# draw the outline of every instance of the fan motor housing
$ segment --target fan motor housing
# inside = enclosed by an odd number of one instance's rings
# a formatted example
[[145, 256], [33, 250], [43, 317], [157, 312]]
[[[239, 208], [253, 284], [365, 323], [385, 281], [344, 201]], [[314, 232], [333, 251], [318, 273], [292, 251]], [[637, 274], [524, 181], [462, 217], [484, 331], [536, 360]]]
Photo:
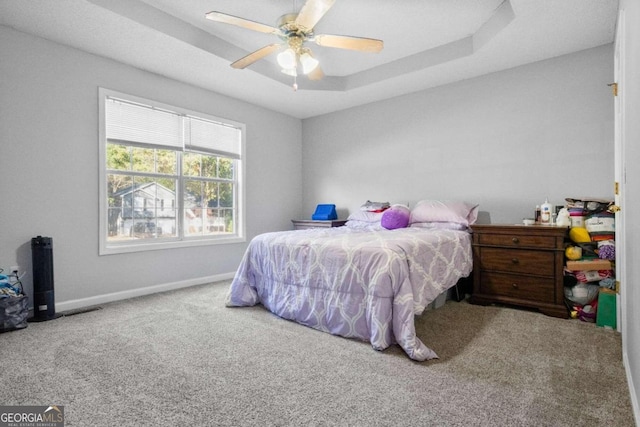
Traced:
[[311, 29], [307, 29], [299, 26], [295, 23], [298, 14], [294, 13], [290, 13], [281, 16], [277, 21], [276, 25], [287, 38], [291, 35], [297, 35], [304, 38], [308, 36], [312, 33]]

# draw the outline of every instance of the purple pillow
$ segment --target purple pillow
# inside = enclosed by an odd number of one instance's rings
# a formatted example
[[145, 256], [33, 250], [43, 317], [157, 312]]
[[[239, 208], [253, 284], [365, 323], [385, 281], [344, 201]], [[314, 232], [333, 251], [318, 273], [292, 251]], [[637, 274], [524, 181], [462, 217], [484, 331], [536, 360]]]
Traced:
[[408, 226], [410, 218], [411, 211], [407, 206], [401, 205], [393, 205], [388, 209], [383, 212], [381, 220], [381, 225], [385, 228], [391, 230], [399, 228], [404, 228]]

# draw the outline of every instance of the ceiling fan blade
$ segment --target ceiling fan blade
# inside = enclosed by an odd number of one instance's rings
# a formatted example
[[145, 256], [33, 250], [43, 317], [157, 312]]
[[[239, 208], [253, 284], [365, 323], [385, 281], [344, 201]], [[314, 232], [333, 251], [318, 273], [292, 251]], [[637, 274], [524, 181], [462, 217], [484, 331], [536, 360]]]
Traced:
[[280, 49], [281, 45], [277, 43], [275, 44], [268, 45], [251, 53], [240, 59], [231, 64], [231, 67], [238, 69], [242, 69], [250, 65], [277, 50]]
[[314, 70], [307, 74], [308, 79], [311, 80], [315, 81], [320, 80], [324, 77], [324, 73], [319, 65], [314, 69]]
[[318, 22], [333, 5], [336, 0], [308, 0], [303, 6], [295, 21], [296, 25], [310, 32]]
[[206, 18], [213, 21], [220, 22], [237, 26], [260, 32], [267, 33], [272, 33], [277, 34], [280, 32], [277, 28], [264, 24], [242, 18], [220, 12], [216, 11], [212, 11], [205, 14]]
[[383, 41], [376, 39], [349, 36], [331, 35], [318, 35], [314, 37], [314, 42], [320, 46], [353, 50], [368, 52], [380, 52], [383, 48]]

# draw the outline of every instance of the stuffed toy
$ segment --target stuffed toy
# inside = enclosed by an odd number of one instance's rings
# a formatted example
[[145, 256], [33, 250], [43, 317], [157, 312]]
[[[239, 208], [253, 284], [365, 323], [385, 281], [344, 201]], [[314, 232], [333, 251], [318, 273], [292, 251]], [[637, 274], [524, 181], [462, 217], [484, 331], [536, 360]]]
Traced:
[[570, 221], [570, 216], [569, 211], [565, 208], [563, 208], [559, 210], [556, 221], [556, 225], [559, 226], [570, 226], [571, 222]]
[[383, 214], [381, 219], [381, 223], [382, 227], [390, 230], [407, 227], [409, 223], [411, 210], [407, 206], [403, 205], [396, 204], [389, 207], [391, 208], [385, 210]]

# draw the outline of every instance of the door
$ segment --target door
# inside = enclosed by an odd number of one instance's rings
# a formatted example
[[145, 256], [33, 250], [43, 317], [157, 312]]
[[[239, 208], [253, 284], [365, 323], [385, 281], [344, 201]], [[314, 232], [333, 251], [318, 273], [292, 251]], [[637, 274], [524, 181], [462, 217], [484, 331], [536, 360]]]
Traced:
[[616, 269], [616, 279], [619, 284], [619, 292], [617, 296], [617, 330], [623, 333], [625, 326], [623, 312], [625, 308], [625, 285], [628, 283], [626, 279], [625, 236], [625, 211], [624, 207], [625, 173], [624, 149], [625, 145], [624, 130], [624, 111], [622, 107], [624, 92], [624, 50], [625, 30], [624, 11], [620, 9], [618, 19], [614, 47], [614, 113], [615, 117], [614, 132], [614, 167], [615, 205], [621, 208], [615, 213]]

